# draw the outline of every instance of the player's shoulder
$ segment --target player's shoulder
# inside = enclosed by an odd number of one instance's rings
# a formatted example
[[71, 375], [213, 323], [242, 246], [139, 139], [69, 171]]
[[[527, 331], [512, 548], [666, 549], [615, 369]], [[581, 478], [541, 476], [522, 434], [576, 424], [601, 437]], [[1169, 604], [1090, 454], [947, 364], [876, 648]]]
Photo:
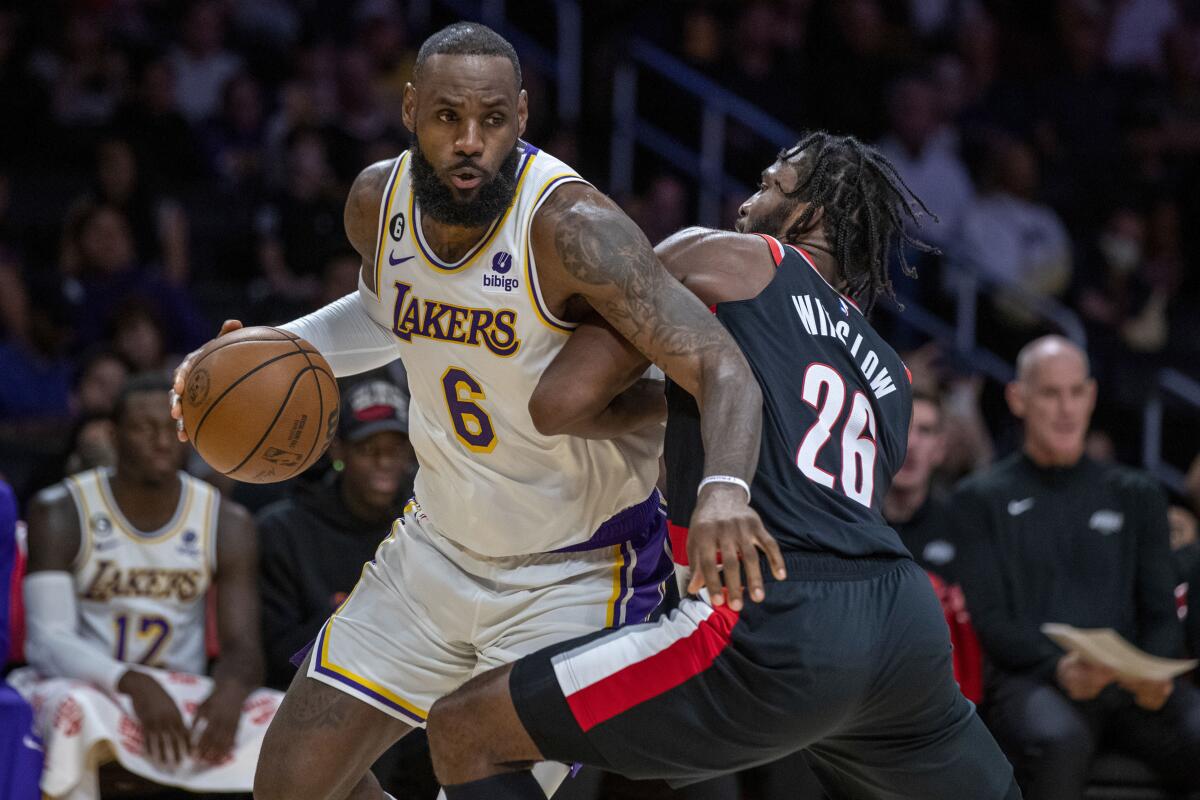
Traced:
[[68, 478], [42, 489], [35, 494], [30, 501], [29, 508], [31, 512], [40, 512], [45, 513], [74, 506], [74, 501], [71, 491], [67, 483]]

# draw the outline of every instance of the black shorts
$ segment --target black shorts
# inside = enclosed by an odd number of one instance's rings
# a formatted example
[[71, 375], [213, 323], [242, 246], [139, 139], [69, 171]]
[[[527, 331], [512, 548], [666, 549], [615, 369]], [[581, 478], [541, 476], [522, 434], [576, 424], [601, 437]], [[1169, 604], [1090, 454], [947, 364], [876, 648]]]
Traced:
[[549, 648], [517, 661], [510, 678], [511, 694], [522, 722], [546, 759], [582, 763], [636, 778], [661, 778], [680, 785], [766, 763], [802, 749], [828, 791], [836, 797], [1007, 800], [1020, 797], [1010, 766], [953, 679], [948, 631], [926, 574], [909, 559], [845, 559], [830, 555], [787, 553], [788, 580], [768, 583], [765, 602], [747, 605], [740, 614], [690, 598], [660, 621], [596, 634]]

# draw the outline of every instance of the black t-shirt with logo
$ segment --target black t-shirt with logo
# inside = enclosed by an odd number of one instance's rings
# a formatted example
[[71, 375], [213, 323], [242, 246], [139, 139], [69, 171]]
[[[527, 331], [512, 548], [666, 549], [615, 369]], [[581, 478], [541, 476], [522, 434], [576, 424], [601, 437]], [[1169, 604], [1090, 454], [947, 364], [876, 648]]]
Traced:
[[1183, 631], [1176, 612], [1174, 595], [1175, 569], [1170, 554], [1166, 495], [1145, 473], [1084, 458], [1071, 467], [1044, 468], [1020, 452], [1001, 460], [989, 471], [961, 482], [951, 501], [953, 534], [959, 549], [958, 572], [978, 636], [991, 662], [1003, 671], [1033, 673], [1049, 679], [1062, 651], [1038, 630], [1043, 623], [1060, 622], [1083, 628], [1112, 628], [1134, 644], [1155, 655], [1177, 657], [1183, 652]]
[[911, 518], [903, 522], [892, 521], [892, 525], [909, 551], [923, 568], [936, 574], [948, 584], [958, 583], [957, 568], [957, 546], [949, 514], [949, 503], [945, 496], [931, 492]]
[[[763, 391], [762, 445], [752, 489], [752, 504], [783, 549], [833, 553], [849, 557], [909, 555], [895, 531], [884, 521], [880, 509], [893, 477], [905, 458], [912, 403], [910, 380], [904, 363], [853, 304], [831, 287], [800, 250], [764, 236], [778, 267], [773, 280], [753, 299], [717, 304], [715, 313], [744, 353]], [[699, 413], [691, 396], [672, 383], [667, 392], [669, 410], [665, 449], [671, 523], [688, 526], [704, 469]]]

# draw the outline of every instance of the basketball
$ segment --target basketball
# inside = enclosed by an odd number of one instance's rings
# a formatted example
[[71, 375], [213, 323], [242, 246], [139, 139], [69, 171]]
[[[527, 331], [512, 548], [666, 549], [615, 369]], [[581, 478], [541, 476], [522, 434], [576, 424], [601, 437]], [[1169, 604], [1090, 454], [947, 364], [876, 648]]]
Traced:
[[201, 458], [217, 472], [247, 483], [271, 483], [286, 480], [304, 471], [324, 453], [338, 425], [339, 392], [333, 373], [325, 359], [305, 340], [286, 331], [266, 326], [245, 328], [215, 339], [201, 350], [191, 368], [181, 400], [184, 428]]

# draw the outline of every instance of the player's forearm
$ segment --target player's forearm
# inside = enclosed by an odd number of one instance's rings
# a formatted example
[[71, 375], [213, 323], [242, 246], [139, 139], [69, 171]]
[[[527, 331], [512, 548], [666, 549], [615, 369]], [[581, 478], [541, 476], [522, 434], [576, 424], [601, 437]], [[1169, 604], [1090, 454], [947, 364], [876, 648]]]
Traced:
[[387, 365], [399, 355], [392, 333], [375, 322], [368, 313], [358, 292], [353, 292], [314, 312], [279, 327], [303, 338], [313, 345], [329, 363], [337, 378], [356, 374]]
[[262, 684], [264, 668], [262, 650], [255, 641], [239, 641], [234, 643], [222, 643], [221, 656], [213, 670], [213, 678], [216, 690], [242, 691], [248, 694]]
[[699, 394], [697, 399], [701, 414], [701, 430], [705, 455], [705, 474], [737, 477], [750, 484], [757, 468], [761, 436], [762, 398], [759, 384], [744, 357], [730, 341], [729, 349], [710, 349], [703, 362]]
[[109, 691], [116, 691], [117, 684], [129, 667], [114, 658], [97, 643], [85, 640], [76, 632], [77, 618], [73, 581], [69, 573], [56, 571], [40, 571], [27, 576], [22, 584], [26, 609], [26, 657], [30, 665], [45, 677], [71, 678], [89, 682]]
[[[607, 406], [594, 413], [553, 422], [553, 433], [569, 435], [590, 439], [610, 439], [643, 430], [648, 427], [665, 421], [667, 412], [663, 381], [649, 379], [640, 379], [613, 399]], [[539, 425], [539, 430], [545, 433], [549, 432]]]

